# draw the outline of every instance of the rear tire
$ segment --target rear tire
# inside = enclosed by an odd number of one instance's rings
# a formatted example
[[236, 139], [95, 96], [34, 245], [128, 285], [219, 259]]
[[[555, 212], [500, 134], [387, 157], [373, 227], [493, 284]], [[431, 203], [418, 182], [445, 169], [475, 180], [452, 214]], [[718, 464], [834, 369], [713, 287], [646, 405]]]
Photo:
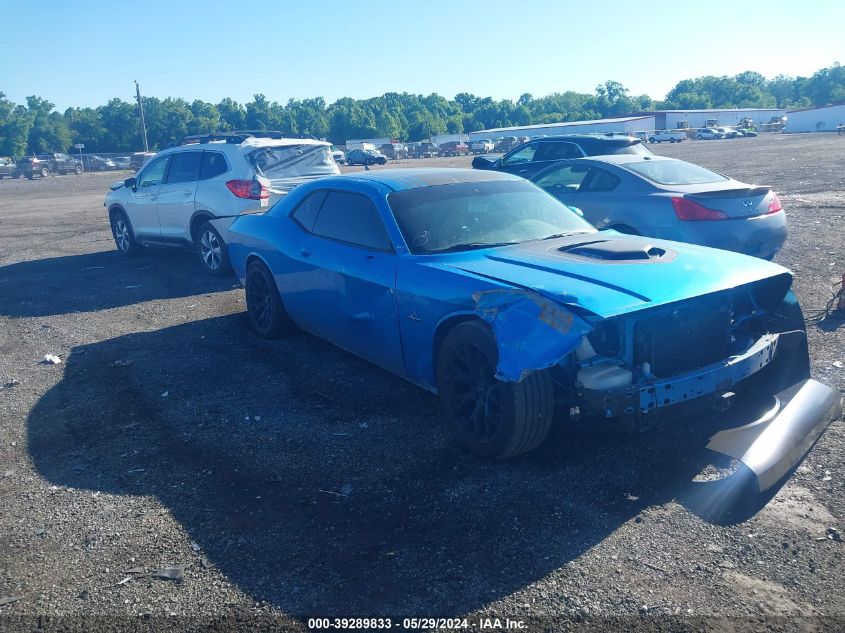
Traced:
[[47, 178], [50, 174], [50, 170], [46, 167], [42, 167], [39, 173], [42, 178]]
[[199, 258], [204, 269], [209, 273], [216, 276], [224, 276], [232, 272], [226, 244], [218, 232], [207, 220], [199, 226], [195, 238]]
[[74, 173], [79, 176], [82, 172], [82, 168], [80, 165], [76, 165], [74, 169]]
[[437, 383], [441, 405], [448, 424], [458, 443], [479, 457], [490, 459], [506, 459], [534, 449], [544, 441], [550, 429], [554, 411], [554, 390], [549, 371], [535, 371], [519, 382], [503, 382], [495, 378], [498, 353], [494, 337], [488, 325], [479, 321], [468, 321], [455, 326], [446, 336], [439, 351], [436, 364]]
[[272, 339], [291, 332], [294, 328], [284, 308], [279, 292], [272, 275], [266, 265], [259, 261], [254, 260], [248, 265], [244, 285], [248, 317], [253, 331], [262, 338]]

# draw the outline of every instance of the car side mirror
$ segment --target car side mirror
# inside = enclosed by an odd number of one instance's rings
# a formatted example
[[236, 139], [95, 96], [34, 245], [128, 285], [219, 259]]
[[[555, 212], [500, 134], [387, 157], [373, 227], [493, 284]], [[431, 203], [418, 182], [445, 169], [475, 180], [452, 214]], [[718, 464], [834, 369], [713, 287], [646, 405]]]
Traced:
[[135, 190], [136, 188], [136, 179], [135, 177], [131, 177], [124, 180], [124, 186], [131, 189]]

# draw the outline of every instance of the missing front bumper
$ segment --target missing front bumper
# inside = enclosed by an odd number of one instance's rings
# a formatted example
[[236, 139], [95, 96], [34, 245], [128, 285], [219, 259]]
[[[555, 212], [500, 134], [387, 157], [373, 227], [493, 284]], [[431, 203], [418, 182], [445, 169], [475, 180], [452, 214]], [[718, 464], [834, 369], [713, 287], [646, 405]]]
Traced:
[[761, 416], [746, 424], [720, 431], [711, 437], [706, 448], [725, 454], [742, 462], [754, 473], [759, 491], [763, 492], [771, 488], [800, 463], [806, 454], [832, 422], [842, 416], [842, 398], [840, 392], [809, 378], [776, 395], [773, 406]]

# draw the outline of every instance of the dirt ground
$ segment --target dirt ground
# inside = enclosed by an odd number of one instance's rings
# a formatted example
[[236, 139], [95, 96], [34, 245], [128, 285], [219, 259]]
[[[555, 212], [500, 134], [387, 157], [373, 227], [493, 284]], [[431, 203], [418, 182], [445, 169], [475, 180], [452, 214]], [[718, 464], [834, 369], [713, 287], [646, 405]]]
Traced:
[[[571, 434], [558, 427], [540, 450], [515, 460], [492, 464], [472, 459], [449, 441], [434, 396], [306, 334], [268, 343], [252, 335], [244, 317], [243, 293], [234, 280], [204, 277], [192, 253], [154, 250], [137, 259], [121, 258], [114, 249], [102, 201], [113, 174], [86, 175], [0, 182], [0, 630], [53, 630], [155, 628], [307, 629], [311, 617], [390, 617], [396, 629], [405, 617], [466, 616], [469, 629], [482, 629], [482, 616], [522, 621], [538, 630], [571, 627], [671, 630], [808, 629], [841, 630], [845, 620], [845, 543], [845, 424], [835, 422], [776, 496], [717, 519], [695, 499], [695, 477], [722, 463], [702, 448], [711, 427], [702, 419], [632, 438], [603, 434]], [[776, 261], [792, 269], [805, 312], [822, 307], [845, 266], [845, 139], [819, 134], [656, 145], [653, 151], [691, 160], [745, 181], [772, 185], [780, 192], [790, 225], [791, 236]], [[808, 328], [814, 378], [845, 391], [845, 321], [830, 318]], [[468, 166], [470, 158], [401, 161], [394, 166]], [[160, 579], [150, 573], [173, 567], [182, 580]], [[46, 353], [60, 356], [61, 365], [38, 364]]]

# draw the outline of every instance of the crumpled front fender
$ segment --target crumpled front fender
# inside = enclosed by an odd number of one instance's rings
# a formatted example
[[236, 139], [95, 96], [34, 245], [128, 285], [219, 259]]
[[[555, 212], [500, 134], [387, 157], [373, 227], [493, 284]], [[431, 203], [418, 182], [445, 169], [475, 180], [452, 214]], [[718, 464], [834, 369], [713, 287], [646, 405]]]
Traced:
[[565, 356], [579, 346], [583, 337], [592, 330], [592, 326], [562, 305], [531, 291], [513, 288], [503, 288], [476, 292], [472, 296], [476, 306], [475, 312], [492, 327], [498, 350], [497, 380], [517, 382], [523, 379], [528, 372], [544, 369], [556, 365]]

